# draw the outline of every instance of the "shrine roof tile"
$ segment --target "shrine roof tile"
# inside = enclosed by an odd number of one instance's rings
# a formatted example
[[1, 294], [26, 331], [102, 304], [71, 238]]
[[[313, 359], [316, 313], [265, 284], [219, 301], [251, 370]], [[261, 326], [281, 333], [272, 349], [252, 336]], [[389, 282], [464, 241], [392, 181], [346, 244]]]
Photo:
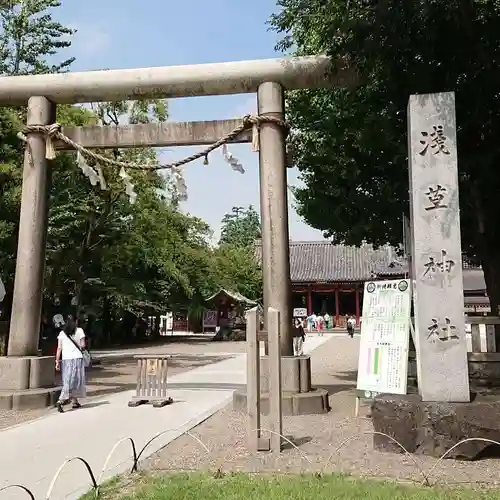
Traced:
[[339, 245], [334, 245], [328, 242], [291, 242], [290, 247], [290, 262], [292, 282], [331, 282], [364, 281], [371, 279], [375, 276], [376, 270], [381, 267], [387, 268], [396, 255], [394, 249], [387, 247], [374, 249], [372, 245], [366, 244], [359, 247]]
[[[397, 248], [387, 245], [375, 249], [370, 243], [359, 246], [335, 245], [327, 241], [316, 241], [298, 242], [290, 241], [290, 266], [291, 282], [297, 283], [363, 282], [375, 278], [389, 278], [404, 275], [408, 269], [407, 263], [398, 253]], [[463, 269], [464, 290], [485, 290], [484, 276], [481, 269]], [[256, 247], [259, 262], [262, 257], [260, 240]]]
[[[390, 263], [398, 259], [396, 250], [392, 247], [386, 246], [375, 249], [369, 244], [364, 244], [359, 247], [339, 245], [334, 245], [327, 241], [323, 242], [310, 241], [306, 242], [290, 242], [290, 269], [292, 282], [342, 282], [365, 281], [373, 278], [382, 269], [390, 269]], [[261, 260], [261, 246], [259, 241], [257, 245], [258, 260]]]

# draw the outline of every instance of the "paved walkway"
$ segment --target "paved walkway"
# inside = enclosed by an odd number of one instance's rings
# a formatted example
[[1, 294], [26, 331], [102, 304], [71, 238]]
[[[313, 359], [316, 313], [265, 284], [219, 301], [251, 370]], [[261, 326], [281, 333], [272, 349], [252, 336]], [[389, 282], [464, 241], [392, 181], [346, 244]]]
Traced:
[[[61, 415], [54, 413], [40, 419], [0, 431], [1, 452], [0, 457], [0, 488], [10, 484], [23, 484], [32, 490], [37, 500], [44, 499], [53, 477], [59, 466], [67, 459], [77, 456], [86, 459], [98, 477], [109, 453], [115, 444], [122, 439], [130, 437], [134, 439], [138, 452], [156, 434], [168, 431], [150, 444], [143, 455], [143, 459], [154, 453], [186, 431], [194, 427], [230, 402], [232, 397], [232, 387], [245, 384], [245, 354], [227, 360], [197, 368], [172, 377], [170, 381], [174, 404], [162, 409], [155, 409], [148, 405], [136, 408], [128, 408], [127, 404], [133, 392], [125, 392], [90, 402], [86, 408]], [[51, 500], [76, 499], [89, 489], [90, 480], [82, 463], [76, 461], [69, 464], [61, 473], [51, 496]], [[124, 442], [118, 446], [109, 462], [102, 479], [107, 478], [127, 470], [132, 465], [130, 442]], [[310, 335], [303, 349], [307, 354], [332, 337]], [[21, 491], [8, 490], [0, 493], [0, 500], [24, 498]]]
[[[187, 339], [191, 336], [201, 340], [199, 343], [193, 343], [192, 346], [209, 346], [214, 348], [206, 351], [205, 355], [210, 356], [216, 355], [219, 356], [233, 356], [237, 353], [236, 349], [232, 351], [225, 352], [217, 350], [217, 346], [220, 348], [221, 342], [211, 342], [213, 334], [193, 334], [189, 335], [178, 335], [176, 341], [155, 345], [132, 346], [123, 348], [92, 349], [92, 355], [93, 359], [104, 359], [127, 358], [137, 355], [154, 353], [157, 354], [171, 354], [173, 350], [178, 353], [179, 345], [184, 344], [183, 338]], [[323, 332], [325, 337], [346, 337], [346, 332], [342, 329], [336, 329]], [[224, 341], [223, 344], [232, 347], [245, 343], [241, 342]], [[314, 338], [318, 336], [317, 332], [306, 332], [308, 339], [305, 345], [309, 342], [309, 338]], [[165, 341], [171, 338], [168, 336], [164, 336]], [[196, 352], [197, 357], [204, 354]], [[206, 342], [202, 341], [206, 337]]]

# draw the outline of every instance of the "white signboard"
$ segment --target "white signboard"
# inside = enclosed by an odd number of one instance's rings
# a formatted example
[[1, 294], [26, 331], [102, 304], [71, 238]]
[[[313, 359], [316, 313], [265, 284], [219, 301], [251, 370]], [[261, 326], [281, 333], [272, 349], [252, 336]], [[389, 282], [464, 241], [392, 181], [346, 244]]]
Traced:
[[0, 302], [2, 302], [6, 294], [6, 291], [3, 283], [1, 279], [0, 280]]
[[206, 328], [215, 328], [217, 325], [217, 318], [218, 312], [215, 310], [205, 310], [203, 316], [203, 327]]
[[361, 327], [361, 334], [357, 386], [358, 391], [363, 391], [367, 398], [373, 397], [373, 393], [406, 394], [407, 382], [409, 338], [411, 303], [410, 280], [389, 280], [365, 283], [363, 302], [363, 321]]
[[306, 308], [294, 308], [293, 311], [293, 317], [297, 318], [298, 317], [306, 317], [308, 316]]

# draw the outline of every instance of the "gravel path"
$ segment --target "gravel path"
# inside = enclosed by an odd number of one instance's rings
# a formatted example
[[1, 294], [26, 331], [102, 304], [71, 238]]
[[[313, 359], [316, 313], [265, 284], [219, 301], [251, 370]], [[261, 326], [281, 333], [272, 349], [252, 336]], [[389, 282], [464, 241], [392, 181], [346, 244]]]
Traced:
[[[168, 344], [138, 349], [145, 353], [172, 354], [172, 359], [169, 363], [169, 375], [173, 375], [187, 371], [197, 367], [227, 359], [227, 356], [222, 356], [218, 353], [232, 353], [237, 354], [245, 352], [245, 342], [212, 342], [204, 338], [194, 338], [184, 339], [180, 342], [174, 338], [168, 340]], [[89, 401], [95, 398], [118, 392], [136, 389], [136, 362], [132, 358], [138, 348], [130, 348], [130, 355], [117, 358], [103, 359], [101, 366], [93, 367], [88, 374], [87, 390]], [[0, 430], [45, 416], [56, 410], [48, 409], [16, 411], [8, 410], [0, 410]]]
[[[415, 461], [427, 475], [436, 463], [435, 459], [428, 457], [413, 457], [395, 454], [383, 454], [372, 450], [372, 426], [370, 420], [366, 418], [367, 406], [361, 407], [360, 418], [354, 418], [356, 376], [359, 340], [336, 337], [314, 350], [312, 354], [313, 384], [329, 389], [332, 410], [329, 414], [289, 417], [284, 417], [284, 434], [297, 444], [298, 448], [288, 447], [278, 458], [269, 453], [249, 454], [246, 449], [246, 415], [233, 411], [229, 405], [190, 432], [198, 438], [210, 449], [209, 454], [190, 436], [182, 436], [142, 464], [142, 468], [166, 470], [164, 469], [211, 469], [256, 471], [285, 471], [292, 472], [325, 470], [360, 474], [367, 477], [382, 476], [422, 482], [423, 476], [415, 465]], [[485, 482], [496, 485], [500, 479], [500, 462], [496, 460], [484, 460], [472, 463], [446, 460], [438, 464], [428, 479], [432, 482], [439, 481], [448, 483], [465, 482]], [[265, 418], [262, 427], [266, 426]]]

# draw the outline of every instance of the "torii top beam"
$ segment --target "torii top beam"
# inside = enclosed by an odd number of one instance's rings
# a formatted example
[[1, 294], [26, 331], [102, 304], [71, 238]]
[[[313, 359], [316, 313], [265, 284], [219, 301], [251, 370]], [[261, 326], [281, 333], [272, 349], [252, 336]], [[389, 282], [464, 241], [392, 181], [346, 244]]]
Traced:
[[332, 85], [346, 85], [352, 82], [352, 72], [343, 67], [330, 69], [330, 60], [326, 55], [303, 57], [259, 60], [149, 68], [116, 70], [108, 70], [54, 74], [0, 77], [0, 105], [24, 105], [31, 96], [45, 96], [54, 103], [63, 104], [140, 99], [219, 95], [256, 92], [259, 85], [267, 81], [279, 82], [287, 89], [316, 88]]

